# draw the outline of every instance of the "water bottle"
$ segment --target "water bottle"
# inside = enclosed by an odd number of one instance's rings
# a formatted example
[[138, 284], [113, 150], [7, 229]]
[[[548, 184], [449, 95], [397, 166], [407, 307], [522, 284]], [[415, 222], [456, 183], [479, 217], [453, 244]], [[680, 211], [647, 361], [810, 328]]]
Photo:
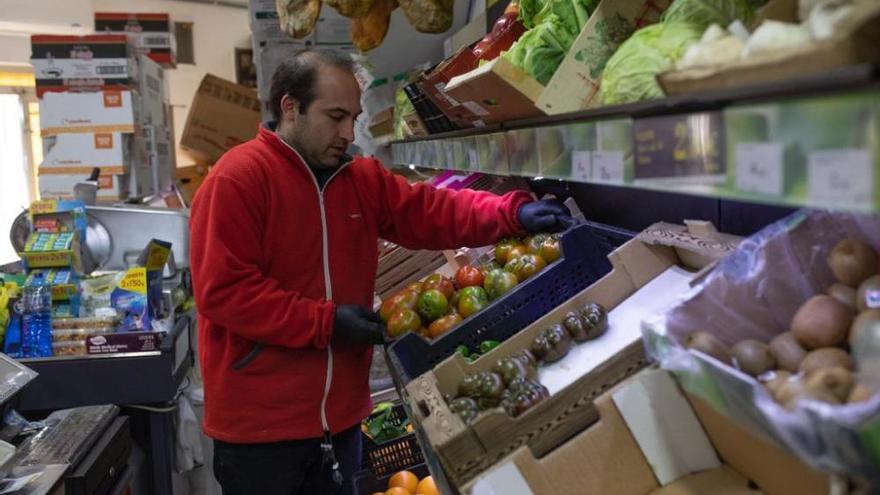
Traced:
[[51, 308], [51, 288], [43, 277], [34, 277], [32, 282], [22, 289], [22, 333], [21, 346], [23, 358], [52, 357]]

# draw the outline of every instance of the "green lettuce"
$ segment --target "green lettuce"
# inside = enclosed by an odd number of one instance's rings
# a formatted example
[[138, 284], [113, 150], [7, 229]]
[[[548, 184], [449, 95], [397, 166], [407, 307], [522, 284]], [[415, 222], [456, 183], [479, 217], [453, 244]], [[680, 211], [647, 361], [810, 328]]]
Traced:
[[648, 26], [637, 31], [626, 41], [622, 44], [606, 64], [602, 78], [600, 90], [600, 99], [603, 105], [618, 104], [663, 97], [664, 95], [656, 80], [657, 75], [673, 67], [675, 62], [683, 56], [688, 47], [699, 40], [703, 32], [703, 28], [697, 24], [667, 22]]
[[554, 14], [550, 14], [538, 25], [524, 33], [511, 47], [509, 51], [502, 56], [525, 71], [543, 85], [547, 84], [561, 63], [576, 36], [567, 29], [564, 22]]
[[528, 30], [534, 28], [542, 23], [551, 15], [556, 15], [575, 38], [579, 33], [598, 4], [598, 0], [523, 0], [520, 4], [520, 19]]
[[765, 2], [762, 0], [675, 0], [664, 13], [661, 17], [661, 22], [680, 23], [688, 23], [698, 25], [704, 30], [712, 24], [716, 24], [725, 27], [735, 20], [740, 20], [747, 23], [751, 20], [755, 12], [755, 7]]

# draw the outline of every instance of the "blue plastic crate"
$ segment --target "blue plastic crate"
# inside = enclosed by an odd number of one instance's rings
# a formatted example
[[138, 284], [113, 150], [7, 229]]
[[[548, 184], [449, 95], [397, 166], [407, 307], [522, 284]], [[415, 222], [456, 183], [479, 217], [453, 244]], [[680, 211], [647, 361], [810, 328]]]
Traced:
[[550, 265], [539, 274], [523, 283], [436, 340], [430, 341], [414, 333], [407, 333], [388, 347], [386, 352], [389, 368], [399, 390], [406, 384], [431, 369], [454, 353], [460, 344], [475, 350], [482, 341], [491, 340], [504, 341], [578, 293], [611, 271], [612, 267], [606, 256], [621, 245], [634, 237], [632, 232], [600, 224], [585, 222], [566, 231], [561, 238], [563, 257]]

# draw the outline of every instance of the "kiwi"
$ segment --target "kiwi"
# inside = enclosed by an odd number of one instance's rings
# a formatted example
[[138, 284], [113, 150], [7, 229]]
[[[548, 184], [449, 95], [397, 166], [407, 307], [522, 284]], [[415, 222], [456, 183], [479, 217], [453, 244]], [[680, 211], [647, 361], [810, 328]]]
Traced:
[[841, 367], [850, 370], [854, 370], [854, 365], [852, 359], [849, 354], [841, 349], [828, 347], [815, 350], [808, 353], [801, 362], [799, 366], [799, 371], [803, 373], [808, 374], [824, 368]]
[[752, 339], [748, 339], [739, 342], [731, 349], [734, 361], [737, 367], [744, 372], [752, 376], [757, 376], [765, 372], [773, 369], [776, 365], [776, 360], [768, 347], [765, 343]]
[[732, 364], [731, 354], [729, 348], [715, 336], [709, 333], [703, 331], [699, 331], [689, 335], [685, 340], [685, 346], [690, 349], [698, 350], [719, 360], [727, 364]]
[[852, 389], [850, 394], [847, 399], [847, 403], [852, 403], [861, 402], [865, 401], [869, 399], [873, 396], [875, 392], [873, 388], [863, 383], [857, 382]]
[[778, 388], [777, 392], [774, 397], [778, 403], [788, 410], [794, 409], [798, 402], [803, 399], [810, 399], [833, 404], [840, 404], [841, 402], [837, 397], [825, 389], [817, 387], [810, 388], [803, 382], [799, 380], [789, 380]]
[[779, 368], [792, 372], [797, 372], [799, 364], [807, 353], [799, 343], [795, 337], [791, 332], [785, 332], [778, 335], [771, 340], [769, 344], [769, 348], [774, 357]]
[[866, 279], [877, 273], [877, 255], [869, 245], [856, 239], [846, 239], [837, 243], [828, 255], [827, 262], [829, 267], [837, 280], [843, 284], [855, 288]]
[[814, 391], [822, 391], [827, 392], [837, 398], [839, 402], [845, 402], [849, 396], [854, 385], [855, 380], [852, 372], [842, 367], [832, 367], [817, 370], [807, 375], [804, 385], [811, 393]]
[[857, 311], [862, 312], [871, 309], [880, 309], [880, 275], [875, 275], [863, 281], [858, 287], [856, 301]]
[[853, 311], [835, 298], [825, 294], [819, 294], [809, 299], [796, 313], [791, 323], [791, 331], [802, 346], [808, 350], [839, 345], [846, 340], [854, 315]]
[[857, 291], [855, 288], [839, 283], [835, 283], [826, 289], [826, 293], [844, 304], [854, 311], [857, 309]]
[[764, 385], [770, 393], [771, 395], [775, 397], [778, 390], [782, 385], [788, 382], [792, 375], [791, 372], [784, 370], [776, 370], [764, 381]]
[[870, 309], [859, 314], [854, 320], [851, 326], [848, 339], [850, 347], [850, 349], [854, 349], [857, 341], [864, 329], [871, 325], [880, 323], [880, 310], [874, 309]]

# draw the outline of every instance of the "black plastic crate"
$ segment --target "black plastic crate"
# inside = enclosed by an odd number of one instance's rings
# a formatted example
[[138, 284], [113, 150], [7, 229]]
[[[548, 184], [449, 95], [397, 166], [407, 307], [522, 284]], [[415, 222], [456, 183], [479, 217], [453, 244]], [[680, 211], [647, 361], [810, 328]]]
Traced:
[[[390, 478], [394, 473], [394, 471], [385, 476], [378, 477], [368, 470], [362, 470], [354, 475], [353, 486], [354, 484], [354, 495], [370, 495], [377, 492], [384, 493], [387, 489], [387, 485]], [[407, 469], [417, 476], [421, 479], [431, 474], [425, 464], [420, 464]]]
[[585, 222], [566, 231], [561, 238], [563, 258], [550, 265], [536, 276], [522, 283], [481, 311], [468, 318], [457, 327], [432, 342], [414, 333], [405, 334], [387, 348], [386, 354], [391, 372], [399, 390], [409, 382], [428, 371], [453, 354], [460, 344], [472, 349], [478, 348], [480, 342], [488, 340], [504, 341], [578, 293], [612, 270], [607, 254], [634, 237], [635, 233], [600, 224]]
[[[424, 463], [423, 454], [414, 434], [410, 433], [403, 436], [382, 443], [378, 443], [365, 434], [363, 438], [363, 466], [376, 477], [380, 477]], [[398, 425], [403, 424], [408, 417], [402, 404], [398, 404], [392, 407], [391, 420]], [[370, 418], [382, 414], [378, 413]]]
[[458, 129], [447, 117], [422, 91], [417, 83], [410, 83], [404, 87], [404, 91], [424, 124], [429, 134], [434, 134], [456, 130]]

